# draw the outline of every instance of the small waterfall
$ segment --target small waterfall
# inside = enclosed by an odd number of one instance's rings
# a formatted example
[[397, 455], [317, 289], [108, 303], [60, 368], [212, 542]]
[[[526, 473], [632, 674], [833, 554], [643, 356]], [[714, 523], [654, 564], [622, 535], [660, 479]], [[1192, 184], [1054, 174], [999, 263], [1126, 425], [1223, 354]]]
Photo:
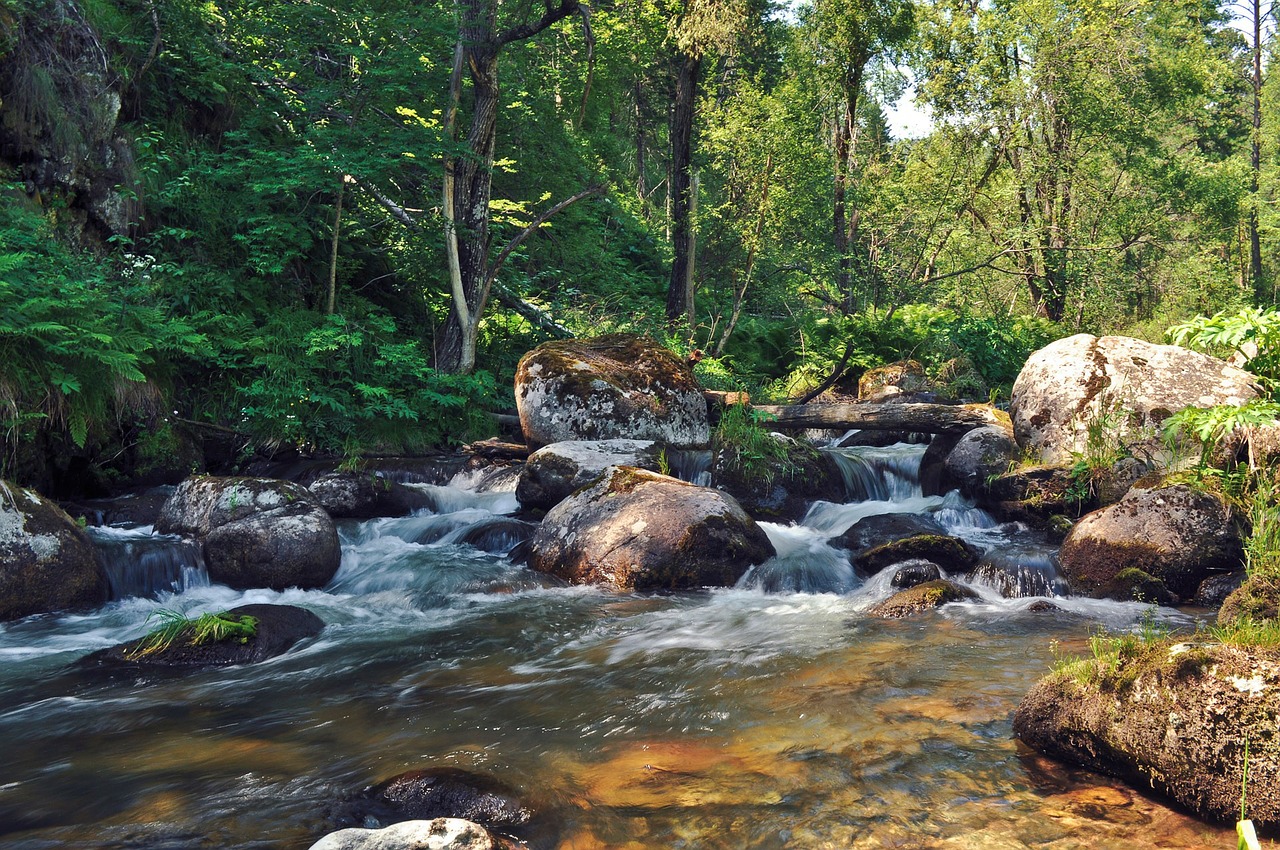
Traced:
[[666, 455], [671, 475], [684, 481], [700, 486], [710, 486], [711, 480], [711, 472], [712, 454], [709, 450], [687, 449], [667, 449]]
[[900, 443], [886, 447], [859, 447], [826, 450], [833, 456], [843, 476], [847, 494], [851, 499], [861, 501], [892, 501], [921, 496], [919, 472], [926, 445]]
[[993, 549], [986, 554], [983, 562], [970, 575], [970, 581], [993, 588], [1006, 598], [1019, 598], [1043, 596], [1064, 596], [1067, 592], [1066, 583], [1059, 575], [1052, 547], [1032, 544], [1009, 544]]
[[826, 534], [806, 526], [787, 526], [761, 521], [760, 526], [767, 534], [777, 553], [775, 557], [749, 570], [738, 582], [738, 587], [774, 593], [787, 592], [820, 593], [846, 593], [854, 587], [857, 581], [847, 553], [833, 548], [826, 543]]
[[156, 535], [148, 525], [140, 528], [124, 529], [109, 527], [91, 527], [85, 530], [97, 546], [100, 559], [108, 578], [112, 598], [151, 597], [163, 592], [178, 592], [210, 584], [199, 545], [193, 541], [173, 535]]

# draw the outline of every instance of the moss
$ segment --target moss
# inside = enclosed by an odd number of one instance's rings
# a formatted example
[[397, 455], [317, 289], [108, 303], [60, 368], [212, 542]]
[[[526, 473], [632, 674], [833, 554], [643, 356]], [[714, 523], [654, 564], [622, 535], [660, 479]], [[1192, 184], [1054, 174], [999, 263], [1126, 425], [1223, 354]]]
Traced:
[[975, 551], [964, 542], [954, 537], [932, 534], [918, 534], [871, 548], [856, 558], [855, 566], [864, 573], [871, 574], [894, 564], [916, 559], [932, 561], [947, 571], [961, 571], [969, 569], [977, 563], [978, 557]]

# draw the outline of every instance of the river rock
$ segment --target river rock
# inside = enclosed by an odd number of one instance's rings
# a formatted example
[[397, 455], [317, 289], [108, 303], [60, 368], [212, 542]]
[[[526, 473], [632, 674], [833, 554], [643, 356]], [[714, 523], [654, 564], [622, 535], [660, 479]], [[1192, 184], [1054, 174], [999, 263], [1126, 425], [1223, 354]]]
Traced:
[[930, 561], [919, 559], [898, 564], [891, 581], [891, 586], [897, 589], [907, 589], [925, 583], [942, 579], [942, 573], [938, 565]]
[[712, 486], [731, 495], [749, 515], [758, 520], [793, 522], [802, 518], [812, 503], [818, 499], [843, 503], [846, 493], [843, 475], [832, 456], [784, 435], [775, 433], [770, 436], [786, 448], [785, 459], [753, 458], [745, 463], [733, 450], [717, 449], [712, 467]]
[[851, 561], [855, 571], [864, 576], [872, 575], [887, 567], [904, 562], [921, 559], [933, 562], [949, 573], [965, 573], [977, 563], [979, 558], [977, 551], [967, 542], [951, 536], [931, 534], [917, 534], [873, 547], [853, 556]]
[[[1189, 600], [1210, 573], [1237, 571], [1243, 562], [1242, 540], [1226, 506], [1215, 497], [1182, 484], [1150, 489], [1133, 489], [1117, 503], [1084, 516], [1069, 532], [1060, 551], [1061, 568], [1075, 593], [1130, 599], [1133, 584], [1146, 581], [1140, 573], [1160, 581], [1172, 595]], [[1143, 589], [1149, 596], [1154, 588]]]
[[1243, 570], [1232, 573], [1211, 575], [1203, 581], [1195, 593], [1194, 604], [1201, 607], [1220, 608], [1229, 596], [1246, 582], [1247, 574]]
[[902, 539], [919, 535], [947, 536], [947, 531], [937, 520], [927, 514], [890, 513], [873, 515], [861, 518], [842, 534], [828, 541], [829, 545], [856, 553]]
[[1070, 463], [1073, 453], [1082, 454], [1087, 449], [1089, 425], [1102, 416], [1111, 417], [1109, 437], [1120, 440], [1133, 439], [1157, 433], [1165, 418], [1187, 407], [1207, 407], [1220, 404], [1243, 404], [1257, 395], [1256, 379], [1251, 374], [1216, 358], [1176, 346], [1158, 345], [1126, 337], [1080, 334], [1057, 341], [1032, 354], [1014, 383], [1010, 408], [1017, 443], [1046, 463]]
[[1239, 817], [1245, 741], [1249, 746], [1247, 816], [1261, 827], [1280, 826], [1280, 738], [1276, 734], [1276, 717], [1280, 715], [1280, 660], [1274, 650], [1246, 649], [1215, 644], [1154, 645], [1108, 672], [1091, 659], [1076, 663], [1082, 667], [1052, 674], [1035, 685], [1015, 711], [1014, 734], [1031, 747], [1057, 759], [1094, 771], [1119, 776], [1141, 790], [1156, 789], [1205, 819], [1230, 823]]
[[482, 520], [466, 527], [453, 541], [461, 545], [469, 545], [486, 552], [505, 555], [532, 538], [537, 529], [537, 524], [509, 517], [496, 516], [490, 519]]
[[256, 634], [243, 643], [235, 638], [192, 646], [187, 638], [179, 638], [166, 648], [143, 655], [137, 654], [146, 637], [93, 653], [85, 659], [85, 664], [115, 667], [182, 668], [201, 668], [256, 663], [284, 653], [301, 640], [318, 635], [324, 629], [324, 622], [310, 610], [290, 605], [264, 604], [247, 604], [224, 612], [231, 617], [251, 616], [257, 619]]
[[264, 587], [280, 590], [290, 587], [313, 588], [327, 584], [340, 566], [340, 547], [333, 521], [303, 486], [273, 479], [195, 476], [184, 481], [165, 504], [155, 530], [192, 536], [201, 542], [209, 578], [236, 588]]
[[888, 619], [900, 619], [940, 607], [946, 604], [978, 598], [976, 593], [963, 586], [947, 580], [934, 580], [898, 592], [868, 610], [867, 615]]
[[415, 820], [402, 822], [380, 829], [348, 828], [329, 834], [311, 846], [310, 850], [500, 850], [504, 846], [480, 825], [456, 818], [437, 818], [433, 820]]
[[1228, 595], [1219, 609], [1217, 621], [1219, 625], [1226, 626], [1240, 619], [1247, 618], [1259, 623], [1280, 617], [1280, 584], [1273, 578], [1256, 575], [1247, 578], [1242, 584]]
[[383, 824], [409, 820], [460, 819], [473, 822], [493, 831], [512, 833], [531, 823], [534, 811], [522, 803], [517, 791], [494, 777], [455, 768], [432, 768], [405, 772], [366, 789], [354, 804], [349, 817], [366, 823], [371, 820]]
[[13, 620], [30, 615], [77, 607], [99, 605], [107, 600], [109, 589], [107, 576], [97, 560], [95, 548], [83, 530], [59, 507], [37, 493], [0, 479], [0, 621]]
[[670, 477], [630, 467], [611, 467], [593, 484], [562, 501], [548, 513], [529, 547], [529, 566], [538, 571], [553, 574], [576, 584], [598, 583], [629, 590], [672, 589], [733, 585], [750, 566], [759, 564], [776, 554], [766, 535], [730, 496], [714, 489], [698, 487]]
[[526, 354], [517, 366], [515, 394], [523, 434], [530, 446], [543, 446], [562, 441], [616, 439], [654, 440], [679, 448], [706, 446], [710, 438], [707, 405], [688, 364], [650, 339], [629, 334], [615, 334], [594, 338], [546, 342]]
[[972, 430], [962, 435], [945, 459], [943, 490], [960, 489], [962, 493], [972, 496], [986, 489], [988, 481], [1008, 472], [1017, 454], [1017, 448], [1011, 430], [994, 424]]
[[397, 482], [369, 473], [333, 472], [321, 476], [307, 486], [313, 498], [332, 518], [353, 518], [362, 519], [405, 516], [417, 510], [431, 508], [431, 501], [426, 494]]
[[663, 451], [659, 444], [651, 440], [612, 439], [591, 441], [564, 441], [547, 445], [530, 455], [521, 472], [516, 488], [516, 497], [525, 509], [548, 510], [572, 493], [596, 479], [610, 466], [629, 466], [659, 472]]

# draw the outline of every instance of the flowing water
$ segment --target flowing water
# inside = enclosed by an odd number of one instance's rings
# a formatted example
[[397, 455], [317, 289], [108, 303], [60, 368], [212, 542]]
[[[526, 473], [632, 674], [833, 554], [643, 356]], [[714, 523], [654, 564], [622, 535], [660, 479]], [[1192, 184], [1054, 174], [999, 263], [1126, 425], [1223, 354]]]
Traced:
[[[436, 510], [418, 516], [342, 524], [343, 567], [327, 589], [236, 592], [207, 581], [195, 550], [145, 529], [97, 529], [120, 598], [94, 612], [29, 618], [0, 628], [0, 848], [305, 848], [330, 829], [336, 803], [364, 786], [408, 769], [448, 765], [492, 774], [521, 790], [554, 824], [539, 846], [566, 848], [1191, 848], [1235, 846], [1231, 831], [1202, 825], [1106, 778], [1062, 768], [1029, 752], [1011, 738], [1010, 713], [1059, 652], [1083, 652], [1090, 630], [1133, 628], [1142, 606], [1055, 597], [1056, 611], [1035, 611], [1031, 594], [1059, 592], [1050, 549], [1018, 526], [1001, 526], [957, 497], [921, 497], [913, 471], [923, 447], [844, 450], [856, 503], [817, 503], [801, 525], [766, 525], [780, 556], [750, 572], [736, 589], [640, 596], [565, 586], [510, 563], [503, 515], [516, 509], [509, 478], [468, 479], [428, 488]], [[864, 582], [826, 541], [864, 515], [923, 511], [985, 551], [1021, 595], [1007, 600], [986, 580], [974, 585], [982, 598], [905, 621], [871, 619], [863, 612], [891, 592], [887, 572]], [[327, 622], [322, 636], [263, 664], [179, 675], [109, 678], [74, 666], [87, 653], [145, 633], [147, 616], [161, 607], [199, 614], [252, 601], [305, 605]], [[1185, 626], [1185, 616], [1163, 609], [1158, 617]], [[491, 535], [467, 534], [487, 522]]]

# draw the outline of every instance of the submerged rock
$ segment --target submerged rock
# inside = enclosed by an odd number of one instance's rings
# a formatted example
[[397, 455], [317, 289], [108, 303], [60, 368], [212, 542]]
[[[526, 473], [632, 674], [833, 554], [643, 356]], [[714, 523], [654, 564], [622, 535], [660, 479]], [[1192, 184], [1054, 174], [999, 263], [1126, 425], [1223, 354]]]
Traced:
[[545, 446], [530, 455], [521, 472], [515, 494], [523, 508], [548, 510], [578, 489], [592, 482], [611, 466], [629, 466], [659, 472], [663, 447], [651, 440], [612, 439], [591, 441], [562, 441]]
[[1050, 756], [1091, 770], [1121, 777], [1141, 789], [1153, 789], [1170, 797], [1202, 818], [1232, 823], [1240, 814], [1245, 741], [1249, 741], [1247, 816], [1263, 827], [1280, 825], [1280, 736], [1276, 736], [1276, 717], [1280, 715], [1280, 658], [1274, 650], [1245, 649], [1223, 645], [1157, 644], [1121, 661], [1117, 667], [1104, 669], [1091, 659], [1041, 680], [1026, 696], [1014, 714], [1014, 734], [1030, 746]]
[[340, 563], [340, 545], [332, 519], [303, 486], [273, 479], [194, 476], [182, 482], [167, 501], [156, 524], [156, 531], [195, 537], [201, 544], [209, 578], [239, 589], [263, 587], [281, 590], [289, 587], [312, 588], [324, 586], [335, 575]]
[[523, 356], [516, 370], [515, 393], [522, 431], [530, 446], [543, 446], [563, 441], [617, 439], [655, 440], [677, 448], [705, 447], [710, 439], [707, 405], [687, 363], [649, 338], [629, 334], [615, 334], [589, 339], [546, 342]]
[[565, 499], [548, 513], [529, 547], [529, 566], [538, 571], [553, 574], [576, 584], [605, 584], [620, 589], [653, 590], [733, 585], [749, 567], [763, 562], [776, 553], [764, 532], [731, 497], [719, 491], [631, 467], [612, 467], [590, 486]]
[[168, 646], [153, 652], [144, 652], [145, 637], [93, 653], [84, 660], [83, 664], [114, 667], [197, 668], [256, 663], [284, 653], [301, 640], [319, 635], [325, 623], [311, 611], [297, 606], [268, 604], [248, 604], [231, 609], [224, 613], [230, 618], [249, 616], [257, 619], [255, 635], [243, 640], [237, 637], [191, 645], [189, 634], [180, 636]]
[[1251, 374], [1216, 358], [1175, 346], [1159, 345], [1125, 337], [1080, 334], [1056, 341], [1031, 355], [1013, 386], [1010, 412], [1018, 445], [1034, 453], [1043, 463], [1070, 463], [1073, 453], [1084, 454], [1088, 446], [1090, 428], [1103, 422], [1102, 439], [1126, 441], [1152, 436], [1170, 415], [1188, 407], [1207, 407], [1219, 404], [1241, 405], [1257, 395], [1256, 379]]
[[1133, 489], [1115, 504], [1085, 516], [1071, 529], [1060, 550], [1061, 567], [1075, 593], [1131, 600], [1137, 587], [1147, 601], [1159, 601], [1159, 589], [1147, 579], [1157, 580], [1173, 596], [1189, 600], [1210, 573], [1235, 571], [1243, 565], [1242, 541], [1226, 506], [1215, 497], [1182, 484], [1147, 490]]
[[348, 828], [329, 834], [311, 846], [310, 850], [498, 850], [505, 846], [480, 825], [456, 818], [439, 818], [432, 820], [415, 820], [403, 822], [381, 829]]
[[933, 580], [901, 591], [874, 606], [866, 612], [870, 616], [891, 619], [900, 619], [940, 607], [946, 604], [979, 598], [975, 592], [948, 580]]
[[0, 479], [0, 621], [11, 620], [34, 614], [104, 603], [108, 596], [108, 579], [97, 559], [94, 546], [82, 529], [58, 506], [31, 490]]

